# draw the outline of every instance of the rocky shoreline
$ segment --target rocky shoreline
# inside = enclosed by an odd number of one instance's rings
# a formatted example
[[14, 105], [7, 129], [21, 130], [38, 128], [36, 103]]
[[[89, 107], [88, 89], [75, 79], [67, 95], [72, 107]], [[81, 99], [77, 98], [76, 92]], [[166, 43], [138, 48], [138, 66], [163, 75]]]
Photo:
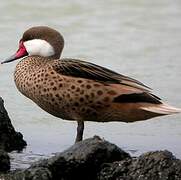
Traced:
[[115, 145], [110, 143], [96, 136], [95, 137], [87, 139], [74, 145], [65, 151], [61, 153], [56, 154], [54, 157], [36, 162], [27, 169], [8, 173], [0, 175], [0, 179], [11, 180], [72, 180], [76, 179], [83, 180], [147, 180], [181, 180], [181, 160], [177, 159], [173, 156], [171, 152], [167, 151], [163, 151], [149, 152], [142, 155], [136, 158], [132, 158], [129, 154], [125, 152]]
[[28, 168], [23, 170], [9, 171], [10, 167], [10, 159], [6, 151], [20, 150], [26, 146], [26, 144], [21, 133], [15, 131], [4, 107], [2, 98], [0, 101], [0, 173], [0, 180], [71, 180], [77, 179], [82, 180], [151, 180], [181, 180], [181, 160], [177, 159], [168, 151], [158, 151], [145, 153], [138, 157], [132, 157], [126, 152], [117, 146], [97, 136], [85, 140], [75, 144], [63, 152], [57, 153], [54, 157], [36, 162]]

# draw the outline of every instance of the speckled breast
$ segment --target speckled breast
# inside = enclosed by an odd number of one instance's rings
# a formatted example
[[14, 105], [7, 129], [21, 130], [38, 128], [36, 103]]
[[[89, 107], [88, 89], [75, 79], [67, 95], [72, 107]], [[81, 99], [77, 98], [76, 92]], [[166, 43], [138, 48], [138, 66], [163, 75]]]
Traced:
[[67, 119], [71, 119], [71, 118], [68, 113], [64, 110], [64, 106], [66, 103], [65, 99], [63, 99], [63, 85], [64, 87], [63, 79], [59, 74], [55, 75], [51, 66], [44, 60], [42, 62], [42, 59], [37, 57], [29, 57], [24, 59], [17, 64], [14, 76], [15, 83], [18, 89], [21, 93], [35, 102], [36, 104], [49, 113], [55, 116]]

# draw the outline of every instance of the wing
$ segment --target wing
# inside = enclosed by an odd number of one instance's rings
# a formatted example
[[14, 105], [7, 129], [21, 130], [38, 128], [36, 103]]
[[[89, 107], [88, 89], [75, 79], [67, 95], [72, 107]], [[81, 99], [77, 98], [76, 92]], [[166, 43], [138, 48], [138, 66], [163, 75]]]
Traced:
[[139, 81], [138, 81], [129, 77], [119, 74], [113, 71], [103, 67], [99, 66], [95, 64], [79, 60], [71, 59], [60, 59], [62, 60], [58, 60], [52, 64], [53, 69], [58, 73], [62, 74], [63, 75], [76, 77], [94, 80], [97, 81], [109, 84], [122, 84], [128, 86], [129, 86], [140, 89], [147, 92], [151, 89]]

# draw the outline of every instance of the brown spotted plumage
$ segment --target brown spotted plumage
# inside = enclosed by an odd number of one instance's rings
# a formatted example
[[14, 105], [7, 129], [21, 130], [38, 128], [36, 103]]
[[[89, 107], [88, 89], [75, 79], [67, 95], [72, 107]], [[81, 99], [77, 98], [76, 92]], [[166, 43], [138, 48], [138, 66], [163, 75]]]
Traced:
[[84, 125], [84, 121], [90, 121], [105, 122], [112, 121], [131, 122], [143, 120], [158, 116], [180, 112], [180, 109], [175, 108], [162, 103], [160, 98], [152, 94], [150, 89], [140, 82], [131, 78], [122, 75], [100, 66], [80, 60], [72, 59], [59, 59], [63, 48], [64, 42], [63, 37], [56, 31], [47, 27], [40, 26], [31, 28], [24, 33], [20, 43], [19, 49], [16, 54], [4, 62], [5, 63], [27, 56], [17, 64], [14, 76], [15, 82], [17, 87], [20, 92], [33, 101], [44, 110], [53, 115], [62, 119], [73, 120], [78, 122], [76, 142], [82, 140]]

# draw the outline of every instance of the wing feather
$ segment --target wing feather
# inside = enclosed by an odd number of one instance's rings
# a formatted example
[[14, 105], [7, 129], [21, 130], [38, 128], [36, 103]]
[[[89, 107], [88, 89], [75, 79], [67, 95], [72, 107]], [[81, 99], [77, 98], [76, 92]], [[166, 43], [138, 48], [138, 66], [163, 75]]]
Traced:
[[132, 78], [122, 75], [111, 70], [92, 63], [84, 61], [73, 59], [60, 59], [62, 60], [58, 60], [52, 64], [53, 68], [56, 72], [61, 74], [64, 75], [76, 77], [89, 79], [105, 83], [110, 84], [122, 84], [124, 85], [129, 86], [140, 89], [146, 92], [149, 92], [151, 89], [147, 86], [140, 82]]

